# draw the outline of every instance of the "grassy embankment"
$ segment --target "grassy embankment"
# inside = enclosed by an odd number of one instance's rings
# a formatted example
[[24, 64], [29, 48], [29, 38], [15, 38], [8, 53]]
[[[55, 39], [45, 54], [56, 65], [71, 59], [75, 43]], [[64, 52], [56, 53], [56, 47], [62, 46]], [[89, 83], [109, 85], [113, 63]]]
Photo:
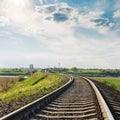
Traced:
[[119, 91], [120, 91], [120, 77], [93, 77], [92, 79], [96, 80], [107, 85], [108, 86], [109, 86]]
[[66, 82], [68, 79], [64, 77], [56, 75], [51, 75], [53, 74], [49, 75], [41, 72], [37, 72], [35, 73], [29, 77], [29, 78], [18, 81], [14, 83], [9, 83], [10, 85], [9, 84], [9, 89], [6, 90], [2, 92], [0, 92], [0, 102], [10, 102], [14, 100], [17, 100], [21, 98], [26, 97], [29, 99], [32, 95], [37, 94], [38, 94], [38, 97], [41, 97], [46, 94], [56, 89]]

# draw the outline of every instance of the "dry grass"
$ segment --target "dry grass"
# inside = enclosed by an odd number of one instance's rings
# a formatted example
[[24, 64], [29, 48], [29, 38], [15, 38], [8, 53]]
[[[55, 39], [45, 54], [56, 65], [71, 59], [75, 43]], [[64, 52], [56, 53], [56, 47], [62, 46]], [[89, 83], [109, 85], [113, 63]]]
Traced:
[[6, 91], [7, 90], [16, 82], [20, 80], [20, 77], [0, 77], [0, 92]]

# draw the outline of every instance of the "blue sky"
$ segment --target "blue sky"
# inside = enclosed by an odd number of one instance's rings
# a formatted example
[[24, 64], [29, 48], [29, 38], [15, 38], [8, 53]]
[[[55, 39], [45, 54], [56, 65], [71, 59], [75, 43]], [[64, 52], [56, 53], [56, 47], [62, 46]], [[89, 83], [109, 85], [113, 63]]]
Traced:
[[0, 55], [0, 67], [28, 67], [32, 63], [36, 67], [57, 67], [59, 62], [62, 67], [74, 67], [74, 66], [82, 68], [120, 68], [120, 21], [120, 0], [8, 0], [2, 0], [0, 3]]

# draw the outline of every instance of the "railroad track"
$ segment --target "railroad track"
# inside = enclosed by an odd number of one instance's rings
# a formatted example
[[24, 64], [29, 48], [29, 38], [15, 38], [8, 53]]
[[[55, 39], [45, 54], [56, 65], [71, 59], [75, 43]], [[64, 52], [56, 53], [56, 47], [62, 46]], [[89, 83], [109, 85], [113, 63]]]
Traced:
[[73, 78], [67, 84], [50, 94], [28, 105], [23, 108], [0, 119], [1, 120], [61, 120], [59, 119], [64, 120], [114, 120], [114, 119], [104, 100], [101, 96], [99, 92], [91, 81], [88, 80], [88, 79], [80, 77], [75, 77], [74, 81]]

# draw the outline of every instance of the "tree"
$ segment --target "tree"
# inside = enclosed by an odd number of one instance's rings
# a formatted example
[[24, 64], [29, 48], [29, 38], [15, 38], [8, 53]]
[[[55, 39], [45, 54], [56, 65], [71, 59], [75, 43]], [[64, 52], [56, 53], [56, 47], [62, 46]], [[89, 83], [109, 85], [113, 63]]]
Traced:
[[73, 67], [70, 69], [74, 72], [77, 72], [79, 70], [75, 67]]

